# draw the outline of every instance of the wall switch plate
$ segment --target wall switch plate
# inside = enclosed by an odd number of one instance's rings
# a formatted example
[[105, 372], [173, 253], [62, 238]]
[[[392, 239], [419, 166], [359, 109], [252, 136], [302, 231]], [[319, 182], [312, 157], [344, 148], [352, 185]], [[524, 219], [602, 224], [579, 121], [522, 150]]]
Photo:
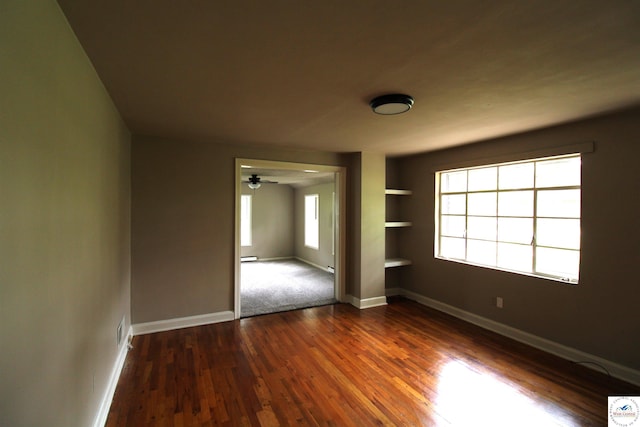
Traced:
[[496, 297], [496, 307], [499, 308], [503, 308], [503, 298], [501, 297]]

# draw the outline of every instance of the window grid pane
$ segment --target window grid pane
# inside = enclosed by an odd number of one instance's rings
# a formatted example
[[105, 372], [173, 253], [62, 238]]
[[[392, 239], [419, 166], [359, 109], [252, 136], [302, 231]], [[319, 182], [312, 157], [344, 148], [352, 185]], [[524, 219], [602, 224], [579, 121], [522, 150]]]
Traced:
[[568, 280], [577, 280], [579, 273], [579, 266], [580, 252], [576, 250], [569, 250], [540, 247], [536, 247], [536, 271], [540, 273], [546, 274]]
[[466, 194], [458, 194], [456, 195], [443, 195], [441, 199], [441, 208], [442, 214], [451, 214], [466, 215]]
[[467, 204], [467, 215], [486, 216], [495, 216], [497, 211], [497, 192], [481, 192], [479, 193], [468, 193]]
[[498, 215], [504, 217], [531, 217], [533, 213], [534, 202], [532, 190], [527, 190], [525, 191], [506, 191], [498, 193]]
[[531, 245], [534, 236], [533, 223], [533, 218], [510, 218], [498, 217], [498, 241], [503, 242], [524, 244]]
[[543, 217], [568, 218], [580, 218], [580, 189], [559, 189], [557, 190], [541, 190], [537, 191], [537, 217]]
[[462, 192], [467, 192], [467, 171], [457, 171], [455, 172], [451, 172], [441, 173], [440, 177], [441, 187], [441, 193]]
[[581, 160], [579, 155], [550, 158], [446, 172], [440, 172], [440, 203], [438, 239], [439, 245], [438, 257], [454, 259], [479, 265], [577, 283], [579, 275], [580, 243], [580, 194]]
[[533, 273], [533, 265], [532, 258], [533, 250], [531, 245], [527, 245], [504, 243], [498, 243], [498, 266], [508, 270], [525, 272], [528, 273]]
[[499, 189], [515, 189], [534, 188], [534, 163], [525, 163], [523, 164], [516, 164], [501, 166], [498, 168], [499, 180]]
[[462, 215], [453, 216], [449, 215], [442, 215], [441, 220], [441, 236], [458, 237], [464, 237], [466, 228], [466, 217]]
[[467, 260], [474, 263], [489, 266], [496, 266], [496, 257], [497, 247], [496, 242], [478, 240], [468, 239], [467, 242]]
[[493, 190], [497, 189], [497, 167], [486, 168], [476, 169], [470, 170], [468, 174], [468, 191], [470, 192], [474, 191]]
[[537, 218], [537, 226], [536, 243], [540, 246], [553, 247], [563, 249], [573, 249], [578, 250], [580, 247], [580, 221], [577, 219], [559, 219]]
[[536, 188], [551, 187], [556, 187], [579, 186], [581, 177], [580, 166], [581, 168], [581, 161], [580, 157], [575, 157], [571, 158], [565, 158], [540, 161], [536, 162], [536, 174]]
[[496, 241], [497, 233], [497, 221], [495, 217], [483, 217], [467, 216], [467, 230], [466, 237], [472, 239], [476, 239]]
[[440, 252], [441, 256], [448, 258], [458, 259], [465, 260], [465, 239], [461, 238], [456, 238], [442, 237], [441, 239]]

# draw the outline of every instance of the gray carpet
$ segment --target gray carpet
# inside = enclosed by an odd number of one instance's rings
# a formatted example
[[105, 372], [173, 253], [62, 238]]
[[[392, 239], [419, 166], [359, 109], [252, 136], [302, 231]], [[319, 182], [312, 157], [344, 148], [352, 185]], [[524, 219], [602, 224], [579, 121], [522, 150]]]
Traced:
[[248, 262], [241, 263], [241, 317], [245, 317], [335, 303], [334, 292], [334, 275], [295, 259]]

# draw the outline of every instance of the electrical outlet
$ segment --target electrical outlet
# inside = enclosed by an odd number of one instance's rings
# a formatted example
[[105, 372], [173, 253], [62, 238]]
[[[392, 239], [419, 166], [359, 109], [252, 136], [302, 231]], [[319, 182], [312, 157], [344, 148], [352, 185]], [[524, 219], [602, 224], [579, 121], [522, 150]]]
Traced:
[[503, 298], [501, 297], [496, 297], [496, 307], [499, 308], [503, 308]]

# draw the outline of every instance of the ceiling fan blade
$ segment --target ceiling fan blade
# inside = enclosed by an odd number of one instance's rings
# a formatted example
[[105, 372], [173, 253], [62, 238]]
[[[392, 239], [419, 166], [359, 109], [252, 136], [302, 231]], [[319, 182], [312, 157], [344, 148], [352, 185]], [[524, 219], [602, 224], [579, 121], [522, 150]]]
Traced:
[[256, 184], [260, 183], [261, 184], [278, 184], [278, 181], [264, 180], [256, 174], [252, 174], [246, 181], [247, 183]]

